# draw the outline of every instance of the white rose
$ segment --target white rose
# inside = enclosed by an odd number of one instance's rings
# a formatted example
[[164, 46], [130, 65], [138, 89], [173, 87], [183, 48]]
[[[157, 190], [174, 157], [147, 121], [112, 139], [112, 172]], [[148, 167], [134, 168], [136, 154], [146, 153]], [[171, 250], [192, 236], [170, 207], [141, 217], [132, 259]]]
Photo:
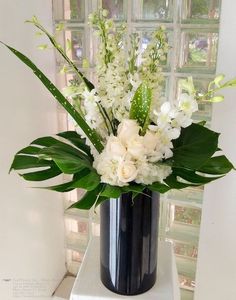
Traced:
[[147, 153], [148, 154], [149, 154], [156, 150], [157, 147], [159, 143], [159, 139], [158, 134], [150, 131], [146, 131], [148, 132], [144, 135], [144, 145], [146, 149]]
[[132, 155], [135, 159], [142, 159], [145, 154], [145, 149], [143, 141], [143, 137], [139, 136], [134, 136], [136, 137], [132, 137], [127, 143], [127, 147], [128, 153]]
[[114, 136], [110, 136], [107, 143], [106, 148], [106, 152], [107, 150], [108, 154], [113, 156], [124, 157], [126, 153], [126, 149], [121, 142], [119, 138]]
[[125, 119], [119, 124], [118, 129], [118, 137], [122, 142], [122, 143], [126, 145], [127, 142], [133, 137], [138, 135], [139, 133], [140, 128], [135, 120]]
[[135, 163], [131, 161], [127, 161], [123, 160], [125, 161], [120, 162], [117, 171], [117, 173], [119, 181], [125, 183], [133, 181], [136, 178], [138, 171], [136, 168], [134, 164]]

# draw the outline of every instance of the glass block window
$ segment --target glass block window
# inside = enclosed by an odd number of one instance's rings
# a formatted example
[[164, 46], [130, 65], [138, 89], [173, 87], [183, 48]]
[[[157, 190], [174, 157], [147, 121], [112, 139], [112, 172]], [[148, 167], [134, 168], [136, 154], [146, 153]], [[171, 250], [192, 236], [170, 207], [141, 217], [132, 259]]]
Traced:
[[[128, 32], [138, 32], [140, 39], [140, 49], [145, 49], [150, 38], [150, 34], [158, 25], [164, 25], [167, 31], [169, 43], [171, 47], [166, 61], [163, 66], [166, 80], [163, 86], [162, 95], [170, 101], [174, 101], [179, 94], [180, 90], [179, 83], [182, 78], [193, 76], [194, 84], [201, 90], [205, 90], [215, 74], [217, 59], [218, 40], [221, 4], [221, 0], [77, 0], [53, 0], [53, 5], [55, 25], [55, 30], [58, 23], [64, 22], [64, 30], [60, 32], [59, 39], [70, 57], [84, 71], [91, 81], [95, 83], [94, 68], [96, 58], [94, 54], [97, 47], [97, 42], [88, 25], [88, 14], [100, 7], [108, 9], [112, 17], [118, 22], [124, 21], [128, 23]], [[162, 197], [161, 206], [160, 231], [160, 238], [172, 242], [176, 258], [182, 296], [182, 300], [192, 300], [194, 296], [196, 266], [198, 254], [198, 246], [202, 201], [204, 190], [200, 188], [188, 188], [183, 191], [172, 191]], [[90, 236], [99, 234], [99, 212], [90, 212], [74, 210], [65, 213], [67, 253], [67, 263], [69, 272], [76, 274], [83, 258]], [[196, 121], [205, 120], [210, 126], [212, 108], [210, 103], [200, 103], [198, 112], [193, 115]], [[62, 87], [72, 80], [78, 80], [73, 73], [60, 74], [60, 70], [64, 67], [61, 59], [57, 57], [58, 71], [57, 80]], [[81, 191], [74, 191], [65, 195], [65, 208], [81, 197]], [[63, 111], [60, 115], [62, 130], [73, 129], [72, 123]]]

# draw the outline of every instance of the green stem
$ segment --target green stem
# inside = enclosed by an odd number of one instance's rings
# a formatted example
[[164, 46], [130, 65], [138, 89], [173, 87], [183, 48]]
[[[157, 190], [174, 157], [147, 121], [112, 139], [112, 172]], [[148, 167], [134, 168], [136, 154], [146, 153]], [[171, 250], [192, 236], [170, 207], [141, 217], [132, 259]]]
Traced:
[[28, 21], [26, 22], [31, 23], [34, 25], [46, 35], [49, 39], [52, 44], [55, 48], [61, 55], [65, 60], [74, 70], [79, 77], [85, 84], [88, 90], [91, 91], [93, 88], [94, 90], [94, 85], [86, 78], [82, 72], [80, 72], [76, 65], [70, 59], [63, 50], [61, 46], [62, 45], [59, 45], [55, 39], [40, 23], [33, 21]]

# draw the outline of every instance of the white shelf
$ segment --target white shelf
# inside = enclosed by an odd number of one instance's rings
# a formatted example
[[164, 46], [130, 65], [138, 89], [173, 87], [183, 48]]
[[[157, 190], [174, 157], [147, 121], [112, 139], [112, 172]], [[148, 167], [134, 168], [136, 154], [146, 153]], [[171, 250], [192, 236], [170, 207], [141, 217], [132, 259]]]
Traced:
[[147, 299], [152, 300], [180, 300], [180, 293], [175, 260], [171, 243], [167, 242], [159, 242], [158, 261], [157, 281], [153, 288], [147, 292], [143, 294], [135, 296], [122, 296], [114, 293], [105, 288], [101, 282], [100, 279], [99, 242], [99, 238], [94, 237], [90, 242], [80, 269], [74, 284], [71, 295], [70, 300], [98, 300], [129, 299], [136, 300], [134, 299], [145, 300]]

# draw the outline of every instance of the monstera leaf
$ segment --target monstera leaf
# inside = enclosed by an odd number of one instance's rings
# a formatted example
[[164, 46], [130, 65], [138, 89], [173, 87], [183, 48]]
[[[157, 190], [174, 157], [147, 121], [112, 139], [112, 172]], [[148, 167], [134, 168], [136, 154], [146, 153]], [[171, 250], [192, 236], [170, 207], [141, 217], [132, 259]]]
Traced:
[[68, 131], [68, 132], [59, 133], [58, 136], [62, 137], [65, 142], [49, 136], [36, 139], [31, 144], [31, 145], [17, 152], [12, 163], [10, 170], [27, 170], [32, 169], [30, 172], [19, 174], [25, 179], [29, 181], [42, 181], [50, 179], [63, 173], [72, 175], [73, 176], [71, 181], [56, 186], [42, 187], [44, 188], [60, 192], [67, 192], [77, 188], [83, 188], [89, 191], [95, 189], [100, 183], [100, 177], [92, 166], [93, 160], [84, 139], [83, 139], [75, 132]]

